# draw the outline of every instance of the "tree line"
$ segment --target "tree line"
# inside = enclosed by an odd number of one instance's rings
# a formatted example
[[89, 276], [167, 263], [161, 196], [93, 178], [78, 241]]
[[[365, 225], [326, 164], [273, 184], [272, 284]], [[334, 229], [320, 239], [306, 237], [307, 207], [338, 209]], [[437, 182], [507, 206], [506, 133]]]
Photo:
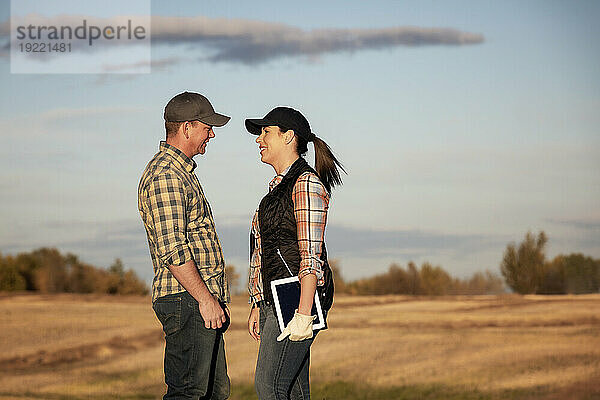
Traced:
[[70, 253], [64, 255], [54, 248], [41, 248], [30, 252], [21, 253], [15, 256], [0, 254], [0, 291], [13, 291], [26, 290], [44, 293], [99, 293], [124, 295], [129, 294], [149, 294], [147, 286], [132, 269], [125, 270], [122, 262], [118, 257], [108, 269], [99, 268], [80, 261], [77, 256]]
[[520, 244], [510, 243], [506, 247], [500, 266], [502, 277], [488, 270], [474, 273], [471, 277], [463, 279], [453, 277], [440, 266], [434, 266], [427, 262], [418, 267], [411, 260], [406, 268], [392, 263], [387, 272], [370, 277], [348, 282], [344, 280], [337, 262], [332, 260], [331, 265], [337, 293], [364, 295], [403, 294], [408, 295], [465, 295], [496, 294], [505, 292], [505, 285], [514, 292], [521, 294], [572, 294], [597, 293], [600, 288], [600, 260], [578, 253], [573, 253], [566, 255], [560, 254], [551, 260], [546, 260], [545, 249], [548, 239], [542, 230], [537, 237], [530, 232], [526, 234], [524, 239]]
[[439, 266], [434, 266], [427, 262], [423, 263], [420, 268], [412, 261], [404, 268], [396, 264], [392, 264], [387, 272], [370, 277], [348, 282], [343, 279], [338, 265], [335, 261], [330, 263], [334, 277], [336, 292], [354, 295], [375, 295], [394, 294], [434, 296], [441, 295], [467, 295], [498, 294], [504, 292], [503, 280], [497, 275], [489, 271], [474, 273], [470, 278], [462, 279], [452, 277], [449, 273]]
[[[419, 268], [412, 260], [405, 268], [393, 263], [386, 272], [371, 277], [350, 281], [344, 280], [337, 260], [330, 260], [337, 292], [358, 295], [404, 294], [409, 295], [466, 295], [497, 294], [505, 292], [505, 285], [513, 291], [522, 294], [566, 294], [597, 293], [600, 288], [600, 260], [577, 253], [565, 255], [560, 254], [551, 260], [546, 260], [545, 249], [548, 239], [543, 230], [536, 236], [529, 231], [520, 244], [511, 243], [506, 246], [500, 266], [501, 276], [488, 270], [474, 273], [471, 277], [462, 279], [453, 277], [441, 267], [425, 262]], [[100, 268], [81, 262], [74, 254], [63, 255], [55, 248], [41, 248], [28, 253], [3, 256], [0, 252], [0, 291], [30, 290], [45, 293], [69, 292], [74, 293], [146, 294], [149, 290], [132, 269], [126, 270], [119, 258], [107, 269]], [[226, 265], [226, 272], [233, 294], [240, 294], [240, 276], [233, 265]]]

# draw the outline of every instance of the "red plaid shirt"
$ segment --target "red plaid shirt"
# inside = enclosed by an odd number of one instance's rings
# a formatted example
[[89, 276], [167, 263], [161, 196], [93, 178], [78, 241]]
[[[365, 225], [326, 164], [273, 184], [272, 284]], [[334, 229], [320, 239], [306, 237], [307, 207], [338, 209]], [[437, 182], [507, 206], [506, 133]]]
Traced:
[[[317, 175], [311, 172], [305, 172], [297, 179], [292, 192], [292, 198], [294, 206], [294, 212], [297, 224], [298, 245], [301, 259], [299, 273], [299, 280], [309, 274], [314, 274], [317, 278], [317, 285], [321, 287], [324, 283], [322, 267], [324, 262], [320, 259], [322, 252], [328, 207], [330, 197]], [[263, 291], [261, 271], [261, 242], [258, 219], [258, 208], [252, 220], [251, 230], [255, 238], [255, 245], [253, 254], [251, 255], [248, 288], [250, 296], [249, 303], [256, 303], [263, 300]], [[282, 180], [289, 168], [281, 175], [275, 176], [269, 184], [269, 191], [273, 190]]]

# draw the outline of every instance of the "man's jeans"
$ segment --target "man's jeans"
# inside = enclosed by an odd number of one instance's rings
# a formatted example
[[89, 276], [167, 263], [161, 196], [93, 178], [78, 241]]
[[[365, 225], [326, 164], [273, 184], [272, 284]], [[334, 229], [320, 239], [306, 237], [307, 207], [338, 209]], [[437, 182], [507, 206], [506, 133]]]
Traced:
[[298, 341], [290, 341], [288, 337], [279, 343], [276, 339], [280, 332], [278, 323], [271, 306], [263, 305], [260, 309], [260, 345], [255, 374], [255, 387], [259, 400], [306, 400], [310, 399], [309, 375], [310, 353], [310, 347], [313, 342], [314, 338]]
[[161, 297], [154, 302], [153, 308], [163, 327], [166, 343], [164, 365], [165, 382], [169, 386], [163, 399], [206, 399], [223, 400], [229, 397], [230, 383], [227, 373], [223, 335], [223, 329], [218, 330], [205, 328], [203, 319], [199, 311], [198, 303], [187, 291]]

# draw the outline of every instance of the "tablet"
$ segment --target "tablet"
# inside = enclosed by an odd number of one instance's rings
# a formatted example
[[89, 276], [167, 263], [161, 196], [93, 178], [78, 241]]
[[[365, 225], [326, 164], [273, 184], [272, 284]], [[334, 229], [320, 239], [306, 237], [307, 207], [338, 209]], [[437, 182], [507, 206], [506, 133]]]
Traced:
[[[275, 307], [275, 311], [281, 333], [293, 317], [296, 309], [298, 308], [300, 297], [300, 283], [297, 276], [279, 279], [271, 281], [271, 288]], [[322, 309], [317, 290], [316, 290], [311, 314], [317, 317], [313, 322], [313, 330], [323, 329], [325, 325]]]

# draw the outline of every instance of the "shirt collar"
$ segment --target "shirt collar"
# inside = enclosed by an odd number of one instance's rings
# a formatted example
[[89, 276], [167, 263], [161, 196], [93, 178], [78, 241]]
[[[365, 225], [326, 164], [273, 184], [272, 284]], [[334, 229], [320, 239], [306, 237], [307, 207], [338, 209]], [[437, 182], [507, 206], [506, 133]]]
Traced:
[[277, 175], [270, 181], [269, 186], [269, 191], [271, 191], [282, 181], [284, 177], [289, 171], [292, 166], [295, 162], [294, 162], [284, 170], [282, 174]]
[[180, 150], [176, 147], [165, 142], [161, 140], [159, 150], [167, 153], [173, 158], [186, 170], [191, 173], [195, 169], [197, 164]]

